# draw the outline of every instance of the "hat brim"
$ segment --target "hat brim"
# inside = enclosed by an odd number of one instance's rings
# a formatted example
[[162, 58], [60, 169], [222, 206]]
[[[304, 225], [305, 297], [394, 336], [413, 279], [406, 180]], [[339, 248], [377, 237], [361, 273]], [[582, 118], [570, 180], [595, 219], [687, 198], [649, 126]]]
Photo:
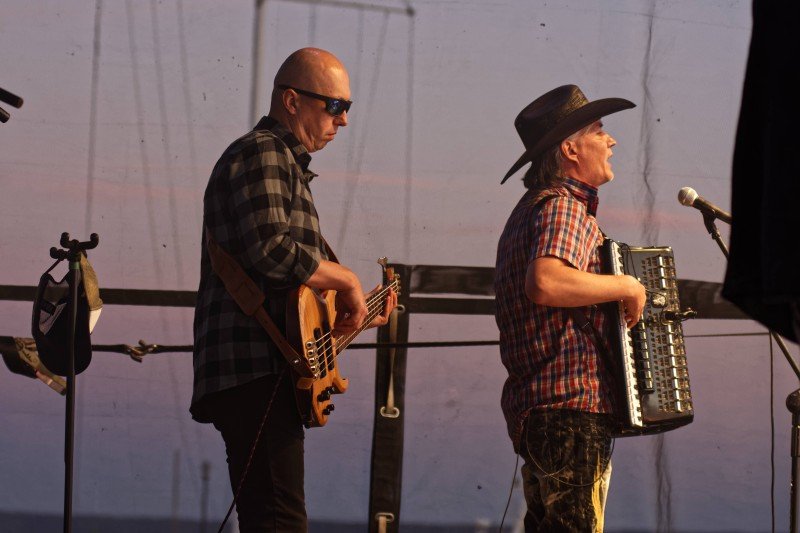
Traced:
[[561, 142], [572, 134], [602, 117], [624, 110], [635, 107], [634, 103], [628, 100], [620, 98], [607, 98], [592, 101], [570, 113], [546, 134], [532, 147], [527, 150], [512, 166], [501, 181], [501, 185], [522, 167], [543, 153], [543, 152]]

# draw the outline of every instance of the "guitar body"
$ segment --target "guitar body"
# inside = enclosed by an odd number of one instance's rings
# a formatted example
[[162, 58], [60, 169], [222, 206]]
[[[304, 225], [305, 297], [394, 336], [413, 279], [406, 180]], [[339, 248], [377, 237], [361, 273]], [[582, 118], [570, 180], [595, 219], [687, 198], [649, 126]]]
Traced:
[[335, 305], [336, 292], [332, 290], [321, 293], [304, 285], [292, 292], [287, 305], [287, 339], [297, 352], [306, 358], [316, 377], [310, 384], [300, 379], [295, 375], [296, 384], [295, 393], [299, 411], [304, 424], [307, 428], [324, 426], [334, 406], [331, 402], [331, 395], [344, 393], [348, 386], [348, 380], [341, 377], [337, 363], [336, 343], [331, 333], [336, 314]]
[[338, 356], [360, 332], [368, 328], [385, 309], [387, 300], [391, 292], [400, 293], [399, 277], [389, 265], [385, 257], [377, 261], [383, 267], [384, 285], [366, 297], [367, 316], [356, 331], [334, 338], [332, 332], [336, 316], [336, 292], [332, 290], [321, 292], [304, 285], [291, 293], [287, 303], [287, 315], [286, 336], [289, 343], [300, 356], [304, 358], [314, 378], [301, 376], [293, 371], [295, 382], [295, 394], [302, 421], [307, 428], [324, 426], [334, 408], [331, 399], [331, 395], [344, 393], [348, 387], [348, 380], [341, 377], [337, 363]]

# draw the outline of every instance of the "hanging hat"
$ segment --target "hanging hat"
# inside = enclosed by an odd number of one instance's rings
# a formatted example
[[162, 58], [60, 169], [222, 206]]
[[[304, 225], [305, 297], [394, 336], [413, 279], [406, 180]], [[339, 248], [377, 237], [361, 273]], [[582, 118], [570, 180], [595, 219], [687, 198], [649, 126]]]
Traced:
[[20, 338], [4, 336], [0, 336], [0, 353], [7, 368], [13, 373], [40, 380], [61, 395], [66, 395], [66, 384], [63, 379], [49, 371], [40, 361], [35, 341], [31, 338]]
[[[70, 297], [68, 274], [58, 283], [49, 273], [60, 261], [55, 263], [41, 276], [33, 309], [32, 326], [32, 333], [42, 364], [53, 373], [64, 376], [68, 374], [70, 351], [70, 329], [68, 305]], [[92, 357], [90, 335], [99, 317], [102, 307], [96, 275], [85, 254], [81, 253], [80, 264], [75, 337], [75, 374], [80, 373], [88, 367]]]
[[600, 99], [590, 102], [577, 85], [564, 85], [548, 92], [538, 98], [522, 110], [516, 118], [514, 123], [518, 133], [526, 149], [525, 153], [517, 160], [502, 180], [501, 184], [524, 165], [559, 143], [577, 131], [604, 116], [636, 106], [632, 102], [619, 98]]

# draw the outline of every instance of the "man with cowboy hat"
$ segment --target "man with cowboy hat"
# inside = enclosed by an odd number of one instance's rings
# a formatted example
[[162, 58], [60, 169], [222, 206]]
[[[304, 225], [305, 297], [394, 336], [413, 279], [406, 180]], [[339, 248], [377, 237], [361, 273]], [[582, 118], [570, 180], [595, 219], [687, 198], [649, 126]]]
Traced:
[[510, 215], [498, 244], [495, 279], [496, 318], [500, 333], [501, 359], [510, 374], [504, 386], [501, 403], [515, 451], [524, 458], [523, 479], [528, 512], [525, 518], [526, 531], [601, 531], [610, 471], [612, 393], [609, 376], [595, 341], [606, 342], [580, 326], [591, 324], [597, 333], [603, 331], [605, 317], [595, 304], [622, 300], [629, 328], [639, 320], [645, 303], [645, 288], [632, 276], [601, 275], [600, 246], [604, 237], [595, 219], [599, 187], [614, 178], [609, 160], [616, 142], [603, 128], [601, 117], [635, 106], [620, 97], [589, 101], [576, 85], [566, 85], [547, 92], [522, 110], [514, 122], [526, 150], [505, 176], [501, 184], [528, 162], [532, 164], [522, 180], [527, 190]]

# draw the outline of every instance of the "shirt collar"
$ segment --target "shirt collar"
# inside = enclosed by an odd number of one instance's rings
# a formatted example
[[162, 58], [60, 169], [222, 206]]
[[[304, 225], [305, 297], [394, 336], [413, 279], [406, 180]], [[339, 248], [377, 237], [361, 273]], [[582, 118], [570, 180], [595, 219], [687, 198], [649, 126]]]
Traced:
[[566, 176], [563, 183], [563, 187], [586, 206], [588, 213], [593, 216], [596, 216], [599, 200], [597, 188], [586, 183]]
[[279, 122], [273, 118], [268, 116], [263, 116], [253, 130], [269, 130], [288, 146], [293, 153], [297, 162], [300, 166], [308, 180], [310, 181], [317, 175], [308, 169], [311, 160], [311, 156], [303, 144], [297, 139], [293, 133]]

